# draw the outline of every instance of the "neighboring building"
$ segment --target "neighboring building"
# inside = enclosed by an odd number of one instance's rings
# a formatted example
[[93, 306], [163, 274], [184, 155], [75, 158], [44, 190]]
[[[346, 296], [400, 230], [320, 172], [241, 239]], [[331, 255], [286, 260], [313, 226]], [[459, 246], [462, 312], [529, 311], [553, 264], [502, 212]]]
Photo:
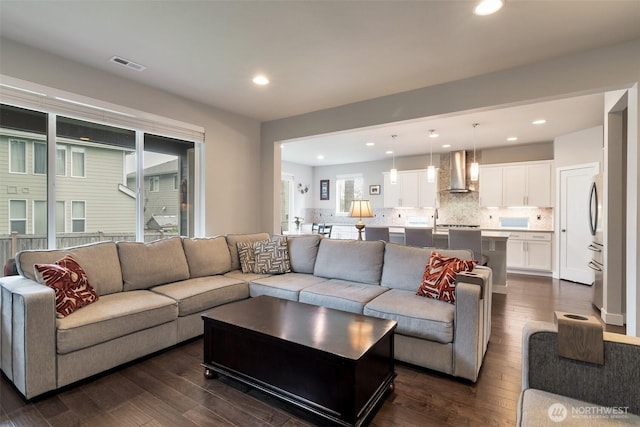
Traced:
[[[96, 232], [114, 233], [135, 232], [135, 199], [119, 189], [125, 178], [125, 156], [133, 151], [120, 147], [68, 139], [58, 138], [56, 149], [56, 233], [73, 233]], [[44, 135], [0, 128], [0, 235], [7, 235], [13, 231], [24, 234], [46, 235], [47, 199], [47, 147]]]
[[[174, 226], [177, 232], [179, 224], [179, 206], [180, 186], [178, 164], [178, 158], [167, 162], [152, 166], [144, 169], [144, 219], [145, 227], [149, 229], [162, 229], [166, 231]], [[135, 173], [131, 173], [127, 175], [127, 186], [130, 188], [135, 188]]]

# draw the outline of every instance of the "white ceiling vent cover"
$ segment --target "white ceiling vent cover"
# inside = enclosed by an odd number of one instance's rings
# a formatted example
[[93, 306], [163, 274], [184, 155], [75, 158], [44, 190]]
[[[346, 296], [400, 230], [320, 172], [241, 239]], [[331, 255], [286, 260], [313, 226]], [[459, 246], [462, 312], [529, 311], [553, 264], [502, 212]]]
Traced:
[[110, 58], [110, 61], [121, 65], [137, 71], [142, 71], [148, 68], [144, 66], [118, 56], [114, 56]]

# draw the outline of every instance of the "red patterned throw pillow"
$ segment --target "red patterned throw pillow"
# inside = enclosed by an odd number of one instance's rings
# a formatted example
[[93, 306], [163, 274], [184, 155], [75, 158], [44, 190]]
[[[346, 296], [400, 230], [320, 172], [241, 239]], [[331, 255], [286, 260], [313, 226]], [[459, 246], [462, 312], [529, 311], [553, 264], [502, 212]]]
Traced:
[[422, 282], [416, 294], [417, 295], [440, 300], [455, 304], [455, 297], [456, 277], [457, 273], [464, 271], [471, 271], [478, 262], [474, 260], [462, 260], [458, 258], [445, 256], [433, 251], [424, 271]]
[[62, 318], [72, 313], [78, 309], [94, 302], [98, 300], [98, 295], [88, 281], [86, 273], [74, 258], [68, 255], [52, 264], [35, 264], [34, 267], [37, 280], [41, 283], [54, 289], [56, 300], [56, 312], [58, 318]]

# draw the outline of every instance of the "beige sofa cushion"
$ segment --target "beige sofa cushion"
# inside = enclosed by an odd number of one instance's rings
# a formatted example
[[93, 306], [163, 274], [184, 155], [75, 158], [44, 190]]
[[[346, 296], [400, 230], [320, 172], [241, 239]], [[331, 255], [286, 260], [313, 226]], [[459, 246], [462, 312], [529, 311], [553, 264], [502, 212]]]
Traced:
[[183, 238], [183, 245], [185, 254], [188, 264], [191, 278], [216, 275], [226, 273], [231, 270], [231, 259], [225, 236], [219, 236], [212, 238]]
[[189, 268], [180, 237], [173, 237], [168, 239], [158, 240], [150, 243], [130, 242], [117, 242], [125, 291], [140, 289], [146, 289], [154, 286], [189, 279]]
[[176, 320], [178, 315], [177, 303], [173, 299], [145, 290], [116, 293], [102, 297], [94, 303], [78, 310], [72, 314], [62, 319], [57, 319], [57, 352], [61, 355], [101, 343], [145, 329]]
[[249, 287], [247, 282], [217, 275], [213, 276], [196, 278], [155, 287], [151, 289], [154, 292], [170, 297], [178, 302], [179, 316], [185, 316], [234, 301], [249, 298]]
[[76, 247], [68, 249], [52, 250], [38, 250], [22, 251], [16, 255], [16, 263], [18, 270], [23, 276], [35, 281], [34, 264], [50, 264], [61, 259], [67, 254], [71, 254], [85, 271], [90, 284], [100, 296], [122, 291], [123, 287], [122, 276], [116, 243], [110, 241], [106, 241]]
[[268, 233], [256, 233], [254, 234], [228, 234], [226, 237], [228, 247], [231, 259], [231, 270], [237, 270], [241, 269], [237, 247], [237, 242], [255, 242], [264, 240], [268, 240], [270, 237]]

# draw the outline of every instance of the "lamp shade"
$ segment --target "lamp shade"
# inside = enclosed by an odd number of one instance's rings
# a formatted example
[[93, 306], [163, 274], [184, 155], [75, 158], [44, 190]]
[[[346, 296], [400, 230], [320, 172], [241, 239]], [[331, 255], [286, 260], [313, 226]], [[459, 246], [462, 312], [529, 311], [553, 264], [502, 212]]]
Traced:
[[364, 218], [373, 217], [373, 213], [370, 204], [370, 200], [355, 200], [351, 202], [351, 206], [349, 216], [352, 217]]

